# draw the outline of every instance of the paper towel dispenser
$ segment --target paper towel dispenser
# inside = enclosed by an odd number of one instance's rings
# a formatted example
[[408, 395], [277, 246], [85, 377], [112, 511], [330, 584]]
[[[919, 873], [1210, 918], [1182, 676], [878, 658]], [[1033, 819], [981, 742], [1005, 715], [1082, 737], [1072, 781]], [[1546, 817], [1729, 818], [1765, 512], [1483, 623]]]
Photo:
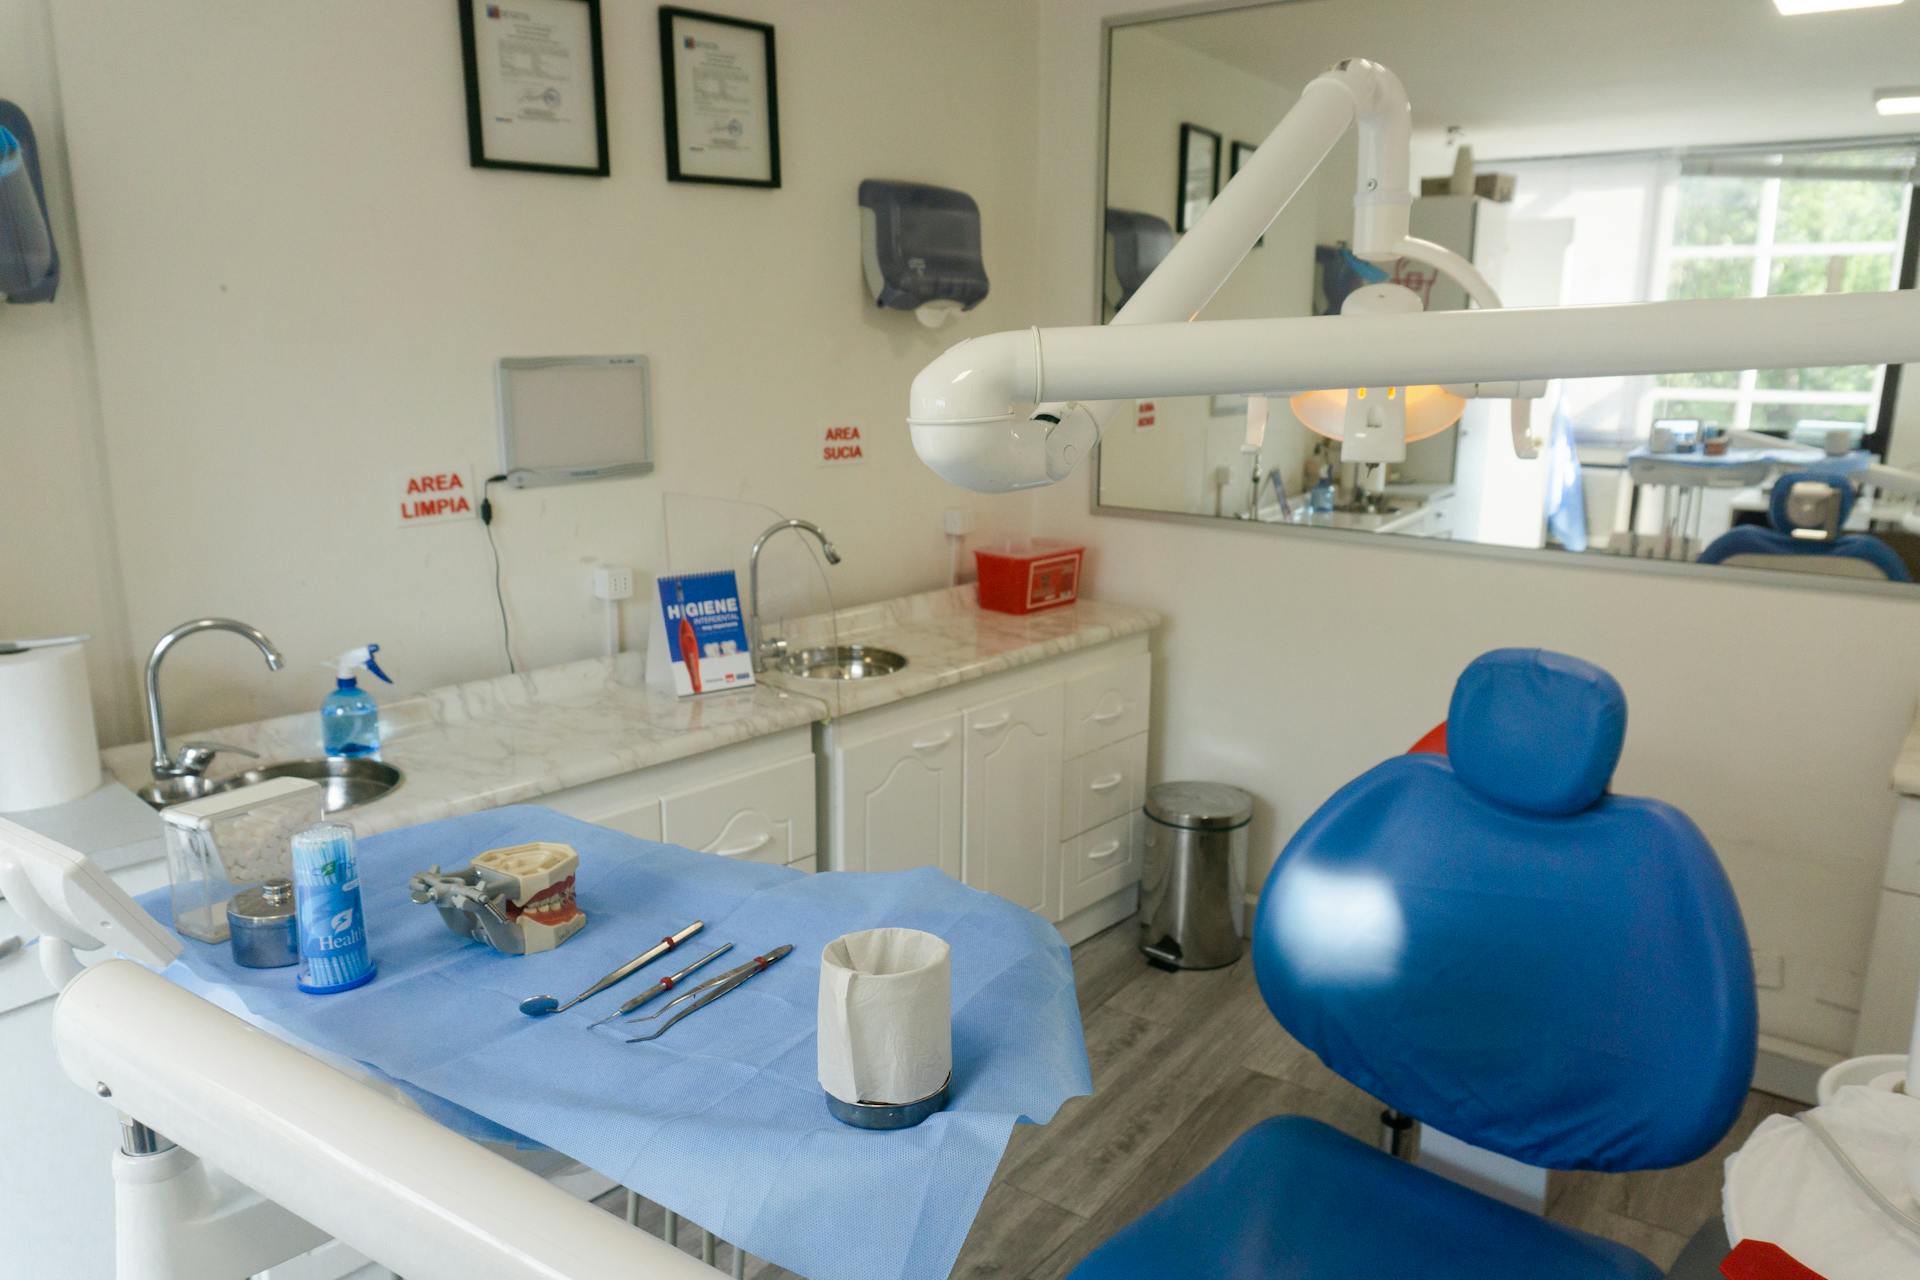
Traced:
[[60, 265], [50, 226], [35, 137], [24, 111], [11, 102], [0, 100], [0, 297], [11, 303], [51, 301], [58, 286]]
[[1171, 250], [1174, 242], [1174, 229], [1165, 220], [1143, 212], [1108, 208], [1105, 213], [1108, 270], [1107, 295], [1110, 305], [1116, 310], [1124, 305]]
[[869, 292], [881, 307], [911, 311], [931, 327], [942, 324], [986, 298], [990, 287], [982, 259], [980, 214], [975, 200], [962, 191], [916, 183], [868, 178], [859, 186], [864, 270]]

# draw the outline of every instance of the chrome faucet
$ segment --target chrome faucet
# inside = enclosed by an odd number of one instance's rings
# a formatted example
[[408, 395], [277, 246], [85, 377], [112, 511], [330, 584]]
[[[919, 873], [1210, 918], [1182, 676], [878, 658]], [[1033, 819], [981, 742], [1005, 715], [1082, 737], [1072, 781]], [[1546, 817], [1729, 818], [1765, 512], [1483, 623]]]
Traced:
[[204, 773], [216, 752], [223, 750], [249, 755], [254, 753], [215, 743], [195, 742], [183, 746], [177, 758], [170, 755], [164, 729], [158, 684], [161, 661], [167, 652], [184, 637], [201, 631], [216, 630], [230, 631], [252, 641], [264, 656], [269, 669], [277, 671], [282, 667], [282, 655], [265, 635], [250, 625], [229, 618], [201, 618], [181, 624], [163, 635], [154, 646], [146, 665], [145, 686], [148, 722], [153, 750], [151, 766], [154, 778], [196, 777]]
[[750, 554], [749, 575], [750, 610], [748, 620], [748, 638], [753, 668], [757, 672], [764, 671], [767, 654], [784, 652], [785, 640], [771, 641], [764, 653], [761, 639], [759, 593], [759, 560], [762, 550], [770, 538], [787, 529], [793, 529], [810, 534], [820, 542], [822, 551], [829, 565], [838, 565], [842, 558], [832, 543], [817, 525], [802, 519], [786, 519], [776, 523], [764, 531], [753, 544]]

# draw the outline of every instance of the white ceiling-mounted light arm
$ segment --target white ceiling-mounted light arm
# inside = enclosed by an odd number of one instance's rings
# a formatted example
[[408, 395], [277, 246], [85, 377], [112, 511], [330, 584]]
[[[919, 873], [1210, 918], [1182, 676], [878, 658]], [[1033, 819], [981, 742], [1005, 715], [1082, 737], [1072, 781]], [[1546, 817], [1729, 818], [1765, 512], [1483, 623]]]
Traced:
[[[1560, 378], [1920, 361], [1920, 293], [1904, 292], [1391, 315], [1192, 323], [1199, 311], [1355, 121], [1361, 124], [1361, 191], [1356, 200], [1356, 253], [1433, 258], [1424, 245], [1407, 255], [1406, 142], [1411, 122], [1404, 91], [1390, 70], [1355, 59], [1320, 76], [1110, 325], [1000, 333], [958, 344], [926, 367], [913, 383], [909, 420], [916, 452], [941, 476], [967, 489], [999, 493], [1062, 480], [1097, 442], [1099, 429], [1118, 401], [1151, 396], [1282, 393], [1335, 387], [1474, 386], [1483, 394], [1510, 393], [1491, 384], [1525, 384]], [[1438, 262], [1479, 297], [1491, 292], [1452, 255]]]
[[[1359, 124], [1361, 151], [1355, 226], [1356, 245], [1387, 253], [1408, 237], [1411, 202], [1410, 175], [1411, 111], [1404, 87], [1390, 69], [1356, 58], [1339, 64], [1311, 82], [1294, 106], [1114, 318], [1109, 328], [1192, 321], [1353, 125]], [[1076, 401], [1048, 392], [1042, 377], [1041, 333], [1036, 330], [996, 334], [960, 343], [925, 368], [914, 382], [909, 420], [916, 449], [928, 464], [955, 484], [985, 492], [1037, 487], [1066, 477], [1098, 440], [1100, 429], [1121, 400], [1117, 392]], [[1023, 420], [1016, 407], [1039, 405]]]

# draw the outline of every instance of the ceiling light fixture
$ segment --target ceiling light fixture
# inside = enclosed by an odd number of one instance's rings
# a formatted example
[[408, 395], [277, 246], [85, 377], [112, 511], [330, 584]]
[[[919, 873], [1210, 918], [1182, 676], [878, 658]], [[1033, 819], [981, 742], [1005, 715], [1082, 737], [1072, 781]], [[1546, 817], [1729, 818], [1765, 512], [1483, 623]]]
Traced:
[[1877, 90], [1875, 94], [1875, 107], [1880, 116], [1894, 116], [1920, 114], [1920, 87]]
[[1903, 3], [1903, 0], [1773, 0], [1781, 15], [1794, 16], [1893, 6]]

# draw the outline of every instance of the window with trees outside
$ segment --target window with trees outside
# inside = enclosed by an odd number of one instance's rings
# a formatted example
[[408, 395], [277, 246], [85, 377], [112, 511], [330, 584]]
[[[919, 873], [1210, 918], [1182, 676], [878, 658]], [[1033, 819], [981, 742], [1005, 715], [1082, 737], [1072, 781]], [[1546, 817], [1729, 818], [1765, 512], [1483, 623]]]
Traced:
[[[1650, 294], [1657, 299], [1721, 298], [1887, 290], [1899, 287], [1914, 175], [1914, 151], [1906, 148], [1718, 156], [1684, 160], [1661, 198]], [[1862, 439], [1874, 432], [1888, 375], [1882, 366], [1838, 367], [1667, 375], [1654, 379], [1644, 392], [1639, 425], [1642, 435], [1655, 418], [1686, 418], [1791, 438], [1800, 423], [1858, 425]]]

